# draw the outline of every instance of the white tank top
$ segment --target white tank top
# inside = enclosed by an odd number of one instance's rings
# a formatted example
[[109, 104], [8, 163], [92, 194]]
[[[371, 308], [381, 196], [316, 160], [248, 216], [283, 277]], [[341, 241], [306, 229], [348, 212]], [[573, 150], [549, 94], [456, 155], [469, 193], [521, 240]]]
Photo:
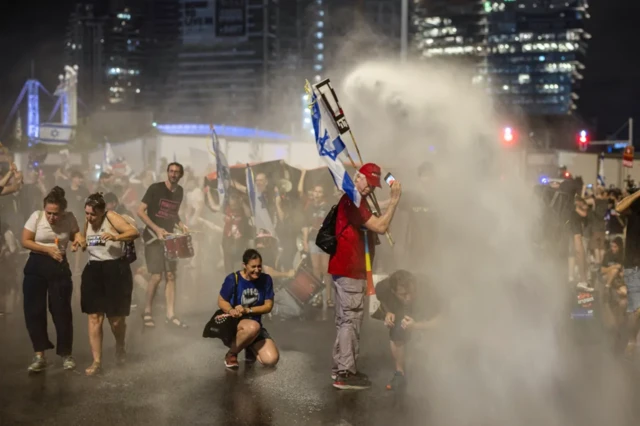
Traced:
[[88, 224], [86, 234], [87, 250], [89, 254], [89, 261], [102, 261], [118, 259], [124, 256], [124, 242], [107, 241], [103, 241], [100, 237], [101, 234], [107, 232], [114, 235], [118, 235], [118, 233], [110, 223], [105, 214], [104, 220], [98, 231], [94, 231], [91, 224]]

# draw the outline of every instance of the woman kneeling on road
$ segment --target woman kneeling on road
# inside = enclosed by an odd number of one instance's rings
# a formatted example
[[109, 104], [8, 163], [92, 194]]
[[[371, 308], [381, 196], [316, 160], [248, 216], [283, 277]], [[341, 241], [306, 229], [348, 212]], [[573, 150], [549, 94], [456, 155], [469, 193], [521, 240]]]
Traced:
[[[237, 355], [245, 348], [245, 362], [253, 362], [257, 359], [262, 365], [272, 367], [276, 365], [279, 359], [279, 353], [275, 343], [267, 331], [262, 325], [261, 316], [270, 313], [273, 307], [274, 299], [273, 282], [271, 276], [262, 272], [262, 257], [258, 251], [250, 249], [243, 253], [243, 270], [229, 274], [225, 279], [218, 298], [218, 306], [225, 313], [234, 318], [241, 318], [238, 323], [236, 337], [231, 343], [225, 358], [225, 367], [235, 369], [239, 367]], [[237, 284], [237, 289], [233, 290]]]
[[128, 260], [125, 256], [125, 242], [134, 241], [139, 235], [138, 230], [119, 214], [114, 211], [106, 211], [106, 202], [100, 193], [89, 195], [85, 203], [86, 224], [85, 229], [87, 249], [89, 253], [89, 260], [82, 273], [81, 296], [82, 312], [88, 314], [89, 339], [93, 357], [93, 364], [85, 370], [87, 375], [95, 375], [101, 371], [101, 363], [103, 336], [103, 322], [106, 314], [116, 341], [116, 362], [122, 364], [125, 360], [125, 342], [126, 326], [125, 319], [130, 313], [133, 283], [131, 269]]

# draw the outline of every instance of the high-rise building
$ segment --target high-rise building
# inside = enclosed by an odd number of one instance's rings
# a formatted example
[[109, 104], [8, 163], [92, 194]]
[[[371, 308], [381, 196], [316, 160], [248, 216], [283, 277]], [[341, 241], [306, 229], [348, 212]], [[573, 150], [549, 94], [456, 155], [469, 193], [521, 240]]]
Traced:
[[174, 121], [168, 100], [172, 99], [176, 84], [177, 57], [181, 45], [180, 0], [142, 0], [143, 19], [142, 36], [144, 51], [142, 70], [143, 74], [141, 91], [145, 104], [152, 110], [157, 121]]
[[249, 0], [226, 0], [208, 1], [180, 0], [181, 29], [181, 45], [176, 57], [177, 67], [175, 77], [171, 79], [172, 93], [167, 102], [173, 120], [182, 120], [249, 125], [260, 125], [261, 112], [268, 108], [271, 92], [270, 81], [278, 60], [279, 48], [277, 35], [278, 25], [278, 2], [274, 0], [261, 1]]
[[414, 26], [413, 46], [421, 56], [430, 59], [437, 58], [463, 58], [477, 69], [474, 79], [477, 83], [484, 84], [488, 92], [504, 110], [518, 111], [530, 116], [554, 116], [570, 114], [575, 108], [575, 101], [578, 97], [577, 91], [584, 67], [582, 61], [590, 35], [584, 31], [585, 20], [589, 17], [587, 0], [494, 0], [481, 2], [473, 0], [420, 0], [412, 19]]
[[413, 31], [413, 44], [414, 48], [420, 56], [428, 59], [439, 58], [455, 58], [460, 59], [472, 65], [478, 65], [485, 52], [487, 28], [487, 21], [483, 11], [482, 3], [476, 0], [427, 0], [417, 3], [412, 17]]
[[578, 98], [576, 91], [582, 78], [584, 66], [582, 62], [586, 51], [589, 34], [585, 32], [585, 20], [589, 17], [587, 0], [543, 0], [498, 1], [486, 2], [484, 6], [489, 18], [488, 43], [488, 55], [485, 69], [489, 92], [506, 108], [518, 108], [530, 115], [569, 115], [576, 107], [575, 102]]
[[133, 109], [142, 105], [141, 86], [142, 59], [142, 38], [141, 31], [142, 27], [139, 11], [135, 11], [128, 7], [113, 7], [105, 21], [105, 41], [104, 45], [106, 84], [108, 88], [108, 94], [107, 98], [110, 109], [116, 108], [121, 109]]
[[104, 45], [105, 41], [104, 30], [105, 19], [95, 12], [93, 4], [77, 4], [70, 16], [68, 23], [65, 49], [66, 63], [70, 65], [77, 65], [79, 70], [78, 79], [78, 95], [84, 105], [88, 107], [90, 111], [101, 106], [107, 99], [105, 76]]

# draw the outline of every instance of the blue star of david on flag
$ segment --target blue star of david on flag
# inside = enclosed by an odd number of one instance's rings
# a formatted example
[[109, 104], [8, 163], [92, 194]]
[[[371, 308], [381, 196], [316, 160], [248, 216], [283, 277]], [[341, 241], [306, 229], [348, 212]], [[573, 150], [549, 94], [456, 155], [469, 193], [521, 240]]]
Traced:
[[317, 141], [319, 152], [321, 156], [328, 156], [331, 160], [336, 161], [338, 157], [345, 149], [345, 145], [339, 136], [332, 141], [329, 135], [327, 129], [325, 129], [325, 134]]
[[[326, 110], [321, 100], [320, 100], [313, 91], [312, 95], [311, 114], [318, 152], [320, 156], [327, 165], [336, 186], [347, 194], [356, 206], [360, 207], [361, 197], [339, 156], [346, 148], [344, 142], [341, 138], [336, 123], [332, 121], [329, 114], [324, 114]], [[323, 116], [328, 117], [326, 121]]]

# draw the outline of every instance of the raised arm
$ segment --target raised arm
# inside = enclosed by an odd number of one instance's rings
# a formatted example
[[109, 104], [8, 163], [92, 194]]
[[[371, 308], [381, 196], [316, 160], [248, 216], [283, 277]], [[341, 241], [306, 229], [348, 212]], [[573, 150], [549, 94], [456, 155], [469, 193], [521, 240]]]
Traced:
[[381, 216], [372, 215], [364, 224], [366, 228], [378, 234], [383, 234], [387, 232], [396, 210], [399, 203], [402, 191], [401, 185], [399, 181], [395, 181], [391, 187], [391, 196], [388, 208]]

